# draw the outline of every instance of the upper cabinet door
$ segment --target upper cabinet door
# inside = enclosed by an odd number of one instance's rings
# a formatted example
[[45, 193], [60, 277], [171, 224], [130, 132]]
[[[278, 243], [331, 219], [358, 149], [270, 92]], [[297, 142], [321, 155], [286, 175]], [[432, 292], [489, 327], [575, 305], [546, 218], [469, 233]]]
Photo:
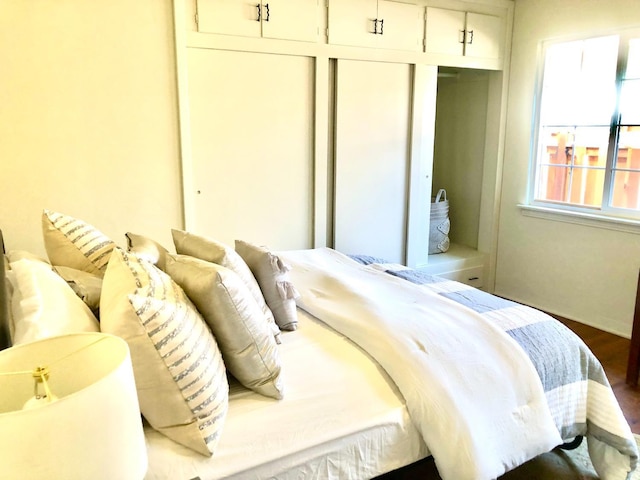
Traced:
[[463, 11], [458, 11], [431, 7], [427, 7], [426, 12], [425, 37], [426, 39], [426, 52], [450, 55], [463, 55], [464, 51], [464, 34], [466, 13]]
[[262, 2], [262, 37], [268, 38], [305, 41], [314, 42], [318, 40], [318, 0], [267, 0]]
[[198, 24], [198, 31], [202, 32], [253, 37], [261, 37], [261, 6], [257, 2], [251, 3], [240, 0], [197, 0]]
[[499, 16], [431, 7], [427, 7], [425, 27], [425, 52], [430, 53], [490, 59], [499, 59], [502, 53], [503, 33], [503, 19]]
[[198, 32], [255, 37], [316, 42], [318, 37], [318, 0], [275, 0], [248, 2], [244, 0], [197, 0], [198, 24]]
[[467, 56], [485, 58], [500, 58], [501, 54], [501, 48], [503, 35], [502, 22], [499, 17], [490, 15], [468, 12], [466, 22], [466, 31], [465, 54]]
[[377, 8], [377, 0], [330, 0], [328, 6], [328, 40], [330, 44], [339, 45], [373, 47], [377, 46], [378, 35], [376, 34], [378, 13]]
[[402, 50], [422, 51], [422, 23], [424, 8], [415, 5], [385, 0], [379, 0], [378, 5], [378, 47], [383, 48]]
[[329, 44], [417, 51], [422, 50], [422, 17], [423, 7], [415, 5], [387, 0], [329, 0]]

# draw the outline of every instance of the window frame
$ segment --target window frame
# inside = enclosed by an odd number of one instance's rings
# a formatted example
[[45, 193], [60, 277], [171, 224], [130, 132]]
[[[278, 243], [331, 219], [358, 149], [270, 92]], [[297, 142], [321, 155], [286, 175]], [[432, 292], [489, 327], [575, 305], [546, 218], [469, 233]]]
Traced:
[[[569, 221], [573, 223], [585, 223], [612, 229], [611, 223], [617, 223], [622, 226], [613, 228], [627, 231], [640, 231], [640, 204], [637, 210], [612, 206], [613, 186], [613, 173], [616, 169], [620, 131], [622, 127], [635, 124], [621, 123], [620, 108], [621, 87], [627, 67], [630, 39], [640, 39], [640, 27], [622, 30], [594, 33], [554, 39], [541, 42], [539, 47], [535, 88], [533, 99], [533, 109], [527, 196], [527, 203], [520, 206], [526, 215]], [[615, 90], [615, 104], [609, 124], [609, 135], [601, 206], [584, 205], [548, 200], [536, 199], [537, 184], [539, 171], [545, 164], [538, 159], [541, 151], [540, 136], [544, 128], [541, 124], [541, 111], [545, 69], [548, 49], [552, 46], [564, 43], [587, 40], [614, 35], [618, 37], [618, 53], [616, 61]], [[572, 166], [570, 171], [584, 167]]]

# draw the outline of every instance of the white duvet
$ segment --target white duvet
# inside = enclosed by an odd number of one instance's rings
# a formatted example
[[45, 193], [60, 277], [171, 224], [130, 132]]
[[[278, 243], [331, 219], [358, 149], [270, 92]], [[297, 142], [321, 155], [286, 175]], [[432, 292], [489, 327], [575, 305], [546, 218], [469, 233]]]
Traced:
[[459, 304], [388, 274], [361, 267], [351, 259], [331, 249], [281, 252], [282, 258], [292, 266], [291, 277], [300, 293], [298, 305], [348, 337], [369, 353], [387, 372], [403, 394], [413, 421], [433, 455], [438, 471], [444, 480], [469, 480], [492, 479], [563, 442], [550, 414], [539, 378], [531, 361], [514, 340], [501, 330]]

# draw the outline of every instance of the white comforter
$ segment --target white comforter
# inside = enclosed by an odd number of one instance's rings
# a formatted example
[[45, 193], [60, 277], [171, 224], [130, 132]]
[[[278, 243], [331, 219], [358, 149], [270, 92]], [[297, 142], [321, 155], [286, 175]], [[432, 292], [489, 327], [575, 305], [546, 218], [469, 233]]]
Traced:
[[387, 371], [403, 395], [413, 420], [433, 455], [440, 474], [444, 480], [465, 480], [492, 479], [536, 456], [550, 450], [562, 442], [549, 411], [541, 384], [531, 361], [511, 337], [478, 315], [452, 301], [405, 281], [371, 269], [363, 268], [346, 256], [329, 249], [282, 252], [283, 259], [292, 266], [292, 281], [300, 292], [299, 305], [360, 345]]

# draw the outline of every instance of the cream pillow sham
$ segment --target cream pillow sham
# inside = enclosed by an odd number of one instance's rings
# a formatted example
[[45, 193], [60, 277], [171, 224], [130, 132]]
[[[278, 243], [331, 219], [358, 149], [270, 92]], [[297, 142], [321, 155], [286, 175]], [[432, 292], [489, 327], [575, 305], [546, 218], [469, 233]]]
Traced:
[[44, 245], [49, 259], [52, 265], [66, 266], [103, 276], [111, 254], [115, 246], [114, 242], [93, 226], [83, 221], [67, 215], [49, 210], [44, 210], [42, 216], [42, 225]]
[[251, 271], [240, 255], [227, 245], [205, 237], [176, 229], [172, 229], [172, 236], [177, 253], [191, 256], [226, 267], [238, 274], [245, 283], [264, 315], [276, 339], [276, 343], [280, 343], [279, 335], [280, 331], [275, 322], [273, 314], [267, 305], [263, 295], [257, 282]]
[[255, 301], [248, 288], [237, 274], [228, 268], [190, 256], [180, 255], [166, 255], [166, 272], [181, 286], [203, 316], [210, 327], [221, 349], [225, 364], [230, 373], [244, 386], [265, 396], [281, 399], [283, 395], [283, 386], [279, 353], [275, 340], [259, 306]]
[[204, 455], [210, 455], [214, 452], [222, 431], [228, 408], [228, 385], [225, 366], [218, 346], [205, 322], [182, 290], [169, 276], [147, 261], [116, 248], [111, 257], [104, 279], [101, 301], [101, 327], [103, 331], [120, 336], [129, 344], [141, 411], [151, 426], [171, 439]]
[[279, 328], [283, 330], [295, 330], [297, 326], [297, 312], [295, 298], [299, 295], [289, 278], [289, 267], [285, 265], [279, 257], [271, 252], [265, 247], [256, 245], [236, 239], [235, 244], [236, 252], [240, 255], [249, 267], [258, 283], [268, 306], [272, 312]]
[[83, 332], [99, 332], [100, 328], [97, 320], [90, 310], [74, 292], [63, 278], [56, 274], [50, 265], [43, 261], [26, 259], [10, 262], [12, 288], [11, 307], [13, 323], [13, 344], [22, 344], [58, 335]]

